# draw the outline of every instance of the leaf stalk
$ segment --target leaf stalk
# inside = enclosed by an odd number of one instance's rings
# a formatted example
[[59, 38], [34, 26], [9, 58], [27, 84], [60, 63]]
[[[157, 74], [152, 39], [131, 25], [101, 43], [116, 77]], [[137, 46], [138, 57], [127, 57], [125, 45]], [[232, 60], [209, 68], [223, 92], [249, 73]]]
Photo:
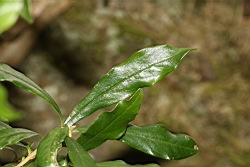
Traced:
[[25, 165], [27, 163], [32, 160], [36, 157], [37, 149], [32, 152], [24, 159], [18, 164], [14, 167], [21, 167]]

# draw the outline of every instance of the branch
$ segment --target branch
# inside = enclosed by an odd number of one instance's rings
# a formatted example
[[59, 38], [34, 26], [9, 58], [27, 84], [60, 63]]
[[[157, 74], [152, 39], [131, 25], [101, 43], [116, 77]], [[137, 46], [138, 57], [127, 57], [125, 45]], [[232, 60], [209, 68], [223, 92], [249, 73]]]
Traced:
[[32, 152], [24, 159], [17, 165], [14, 167], [21, 167], [25, 165], [27, 163], [32, 160], [36, 157], [37, 150], [35, 150]]

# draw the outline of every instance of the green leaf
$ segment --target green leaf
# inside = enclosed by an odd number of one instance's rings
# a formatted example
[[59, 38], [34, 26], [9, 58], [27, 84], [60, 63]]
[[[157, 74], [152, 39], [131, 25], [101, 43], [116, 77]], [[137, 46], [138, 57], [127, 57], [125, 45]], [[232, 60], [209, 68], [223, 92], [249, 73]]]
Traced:
[[82, 134], [86, 132], [88, 129], [88, 125], [83, 126], [79, 127], [78, 127], [74, 129], [74, 132]]
[[58, 150], [62, 147], [62, 143], [68, 134], [69, 129], [66, 127], [62, 127], [64, 128], [56, 128], [51, 131], [50, 132], [40, 143], [37, 150], [36, 162], [38, 167], [59, 167], [59, 165], [57, 161], [57, 154]]
[[71, 126], [80, 120], [88, 116], [97, 110], [111, 105], [116, 103], [129, 97], [136, 92], [139, 88], [148, 87], [153, 85], [162, 79], [168, 74], [177, 68], [182, 59], [186, 54], [192, 50], [188, 48], [174, 48], [168, 45], [159, 46], [143, 49], [139, 51], [134, 54], [123, 63], [113, 68], [95, 85], [93, 89], [73, 110], [69, 117], [66, 119], [65, 124]]
[[[9, 163], [11, 164], [7, 164], [2, 167], [15, 167], [15, 164], [13, 163]], [[0, 166], [1, 167], [1, 164]]]
[[3, 129], [8, 128], [12, 128], [7, 124], [5, 123], [0, 121], [0, 130]]
[[119, 161], [111, 161], [99, 163], [96, 165], [99, 167], [160, 167], [159, 165], [155, 164], [139, 165], [129, 165], [122, 161], [118, 160]]
[[32, 162], [28, 164], [23, 167], [37, 167], [35, 162]]
[[44, 90], [41, 88], [31, 80], [28, 78], [23, 74], [15, 70], [9, 66], [5, 64], [0, 64], [0, 81], [8, 81], [14, 84], [24, 90], [32, 93], [39, 96], [45, 100], [51, 105], [54, 110], [54, 111], [58, 113], [60, 117], [60, 119], [62, 119], [62, 115], [60, 110], [58, 106], [51, 96]]
[[11, 122], [21, 118], [21, 113], [15, 111], [13, 107], [8, 103], [7, 94], [7, 92], [5, 88], [0, 84], [0, 121], [2, 121]]
[[132, 97], [129, 101], [126, 100], [119, 102], [113, 112], [105, 112], [100, 115], [95, 122], [92, 123], [86, 132], [82, 134], [78, 140], [78, 142], [82, 145], [85, 150], [89, 150], [94, 148], [105, 142], [107, 140], [114, 140], [120, 138], [125, 132], [127, 128], [128, 123], [132, 121], [136, 116], [140, 108], [140, 105], [142, 101], [143, 97], [143, 93], [141, 89], [139, 89]]
[[[13, 128], [12, 127], [5, 123], [0, 121], [0, 130], [9, 128]], [[25, 145], [21, 143], [17, 143], [16, 145], [24, 148], [27, 148], [27, 146], [25, 146]], [[8, 147], [4, 147], [7, 149], [8, 149]]]
[[72, 162], [74, 167], [96, 167], [96, 163], [95, 162], [88, 153], [88, 152], [84, 150], [82, 146], [74, 140], [68, 137], [67, 137], [65, 141], [67, 146], [68, 150], [69, 157], [71, 161]]
[[27, 139], [37, 135], [37, 133], [31, 131], [26, 129], [16, 128], [5, 128], [0, 130], [0, 150], [6, 147], [7, 146], [16, 144], [21, 141], [25, 139]]
[[59, 162], [59, 166], [62, 167], [69, 167], [68, 162], [65, 158], [64, 160], [60, 160]]
[[197, 153], [198, 151], [198, 147], [194, 141], [188, 136], [184, 134], [178, 134], [176, 135], [168, 131], [163, 127], [160, 125], [155, 125], [151, 126], [142, 127], [134, 126], [129, 126], [125, 134], [121, 139], [121, 141], [127, 144], [131, 147], [153, 156], [168, 160], [173, 160], [182, 159], [193, 155]]
[[5, 31], [7, 30], [15, 24], [18, 18], [20, 13], [23, 8], [23, 0], [0, 0], [0, 34]]
[[32, 23], [33, 21], [33, 19], [31, 15], [31, 0], [23, 0], [24, 5], [23, 9], [21, 13], [21, 15], [28, 23]]

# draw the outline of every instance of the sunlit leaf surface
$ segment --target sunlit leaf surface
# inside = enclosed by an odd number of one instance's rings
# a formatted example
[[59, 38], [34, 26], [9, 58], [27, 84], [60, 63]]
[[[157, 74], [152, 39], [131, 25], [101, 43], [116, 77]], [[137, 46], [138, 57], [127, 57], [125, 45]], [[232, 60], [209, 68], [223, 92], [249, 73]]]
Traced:
[[168, 74], [178, 67], [182, 59], [186, 54], [192, 50], [188, 48], [174, 48], [168, 45], [159, 46], [143, 49], [137, 52], [130, 57], [123, 63], [113, 68], [96, 84], [92, 90], [74, 109], [70, 116], [66, 119], [65, 124], [70, 126], [74, 124], [80, 120], [88, 116], [99, 109], [109, 106], [127, 98], [135, 93], [139, 88], [148, 87], [153, 85], [162, 79]]

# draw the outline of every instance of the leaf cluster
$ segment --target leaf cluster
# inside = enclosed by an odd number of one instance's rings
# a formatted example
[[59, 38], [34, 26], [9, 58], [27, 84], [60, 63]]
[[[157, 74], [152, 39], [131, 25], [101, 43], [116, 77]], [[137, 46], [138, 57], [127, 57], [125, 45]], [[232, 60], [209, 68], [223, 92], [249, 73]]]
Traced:
[[[158, 167], [158, 164], [138, 165], [130, 165], [121, 161], [117, 161], [98, 163], [89, 155], [88, 151], [99, 146], [108, 140], [116, 140], [124, 143], [133, 148], [156, 157], [168, 160], [176, 160], [185, 158], [193, 155], [197, 153], [198, 147], [192, 138], [185, 134], [175, 134], [166, 129], [163, 125], [154, 125], [144, 126], [134, 125], [131, 123], [135, 118], [139, 111], [143, 100], [143, 88], [152, 86], [177, 68], [184, 56], [192, 50], [188, 48], [175, 48], [168, 45], [162, 45], [143, 49], [135, 53], [121, 64], [114, 67], [105, 75], [100, 79], [86, 97], [83, 98], [78, 105], [76, 105], [70, 115], [66, 117], [62, 114], [59, 107], [53, 98], [44, 90], [24, 75], [4, 63], [0, 65], [0, 81], [7, 81], [12, 83], [25, 91], [32, 93], [44, 99], [58, 115], [61, 122], [60, 126], [50, 131], [48, 135], [41, 140], [38, 147], [21, 160], [18, 164], [9, 164], [16, 167], [25, 166], [48, 167], [66, 166], [83, 167], [128, 167], [133, 166], [138, 167], [142, 166], [149, 167]], [[7, 148], [19, 143], [25, 139], [35, 136], [36, 133], [25, 129], [13, 128], [0, 121], [0, 149]], [[90, 124], [84, 127], [77, 126], [78, 122], [86, 118], [100, 109], [113, 105], [115, 105], [114, 109], [109, 112], [101, 112], [99, 116]], [[58, 153], [63, 147], [67, 149], [67, 154], [59, 157]], [[78, 133], [80, 137], [75, 139], [75, 133]]]

